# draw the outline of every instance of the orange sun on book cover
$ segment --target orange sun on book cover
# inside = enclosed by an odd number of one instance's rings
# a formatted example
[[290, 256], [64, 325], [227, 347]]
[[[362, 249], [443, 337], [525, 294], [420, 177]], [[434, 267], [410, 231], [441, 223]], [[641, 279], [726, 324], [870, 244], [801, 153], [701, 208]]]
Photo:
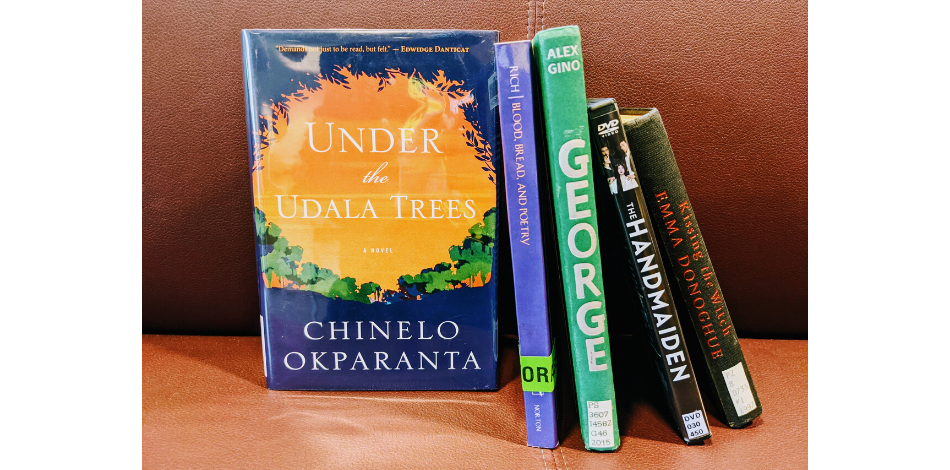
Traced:
[[496, 290], [493, 282], [497, 188], [494, 153], [496, 136], [491, 78], [495, 32], [454, 31], [245, 31], [243, 34], [250, 162], [258, 257], [265, 363], [268, 387], [278, 389], [483, 389], [496, 387]]

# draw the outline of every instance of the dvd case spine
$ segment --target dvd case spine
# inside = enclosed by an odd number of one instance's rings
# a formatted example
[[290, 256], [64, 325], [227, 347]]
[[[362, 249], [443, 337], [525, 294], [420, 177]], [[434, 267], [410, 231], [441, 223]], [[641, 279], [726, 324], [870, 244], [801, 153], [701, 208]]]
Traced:
[[652, 361], [658, 373], [674, 423], [686, 443], [697, 443], [711, 437], [705, 411], [672, 296], [672, 292], [632, 159], [629, 145], [622, 130], [619, 110], [614, 99], [596, 99], [588, 102], [592, 147], [596, 160], [598, 190], [606, 197], [599, 198], [603, 245], [614, 244], [621, 246], [622, 260], [611, 260], [621, 264], [624, 269], [617, 271], [636, 288], [633, 293], [619, 292], [609, 296], [611, 301], [609, 315], [635, 315], [642, 319]]

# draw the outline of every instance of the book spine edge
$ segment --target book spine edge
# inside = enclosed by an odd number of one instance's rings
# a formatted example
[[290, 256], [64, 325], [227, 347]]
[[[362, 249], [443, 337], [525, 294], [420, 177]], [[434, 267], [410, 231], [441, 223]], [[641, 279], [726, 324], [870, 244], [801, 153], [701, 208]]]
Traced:
[[[606, 316], [601, 313], [606, 310], [603, 294], [602, 269], [597, 241], [597, 225], [593, 179], [589, 166], [582, 176], [571, 179], [559, 170], [559, 154], [573, 152], [578, 159], [585, 150], [588, 156], [590, 147], [588, 130], [580, 37], [578, 27], [564, 27], [542, 31], [534, 36], [533, 50], [539, 69], [539, 80], [547, 142], [548, 160], [551, 170], [551, 182], [565, 303], [571, 340], [572, 357], [579, 415], [583, 440], [588, 450], [613, 451], [620, 445], [618, 418], [613, 379]], [[587, 202], [583, 205], [584, 221], [591, 237], [590, 253], [582, 258], [571, 253], [571, 240], [571, 228], [582, 226], [569, 218], [566, 188], [568, 183], [575, 183], [575, 195]], [[547, 54], [563, 57], [571, 50], [574, 59], [557, 61], [562, 67], [565, 62], [573, 74], [566, 81], [559, 76], [557, 85], [545, 66], [555, 63], [547, 60]], [[582, 266], [581, 260], [592, 270], [584, 275], [597, 292], [582, 286], [581, 291], [592, 295], [597, 300], [575, 298], [575, 268]], [[607, 424], [611, 430], [591, 430], [591, 416], [598, 427]], [[595, 431], [606, 444], [598, 446], [592, 436]], [[602, 410], [605, 405], [610, 407], [610, 413], [590, 410]], [[563, 44], [555, 48], [545, 47], [551, 43]], [[589, 322], [596, 318], [595, 327]], [[588, 335], [584, 330], [596, 333]], [[605, 439], [608, 432], [611, 440]]]
[[[602, 194], [609, 195], [605, 215], [612, 223], [604, 225], [604, 230], [618, 229], [618, 233], [608, 233], [601, 239], [607, 243], [617, 241], [622, 244], [629, 276], [636, 290], [630, 303], [639, 305], [648, 342], [652, 348], [653, 360], [664, 389], [675, 426], [686, 443], [697, 443], [711, 437], [707, 414], [704, 407], [681, 325], [673, 300], [673, 291], [662, 262], [661, 252], [640, 185], [630, 152], [623, 149], [626, 138], [620, 127], [620, 113], [615, 103], [590, 111], [590, 122], [592, 149], [595, 156], [602, 156], [607, 148], [607, 156], [594, 160]], [[606, 166], [619, 169], [616, 173], [608, 174]], [[621, 165], [625, 169], [623, 176], [619, 172]]]
[[[674, 272], [678, 287], [677, 292], [684, 304], [702, 351], [703, 358], [716, 392], [719, 406], [725, 414], [729, 427], [743, 427], [761, 414], [762, 408], [737, 336], [694, 213], [664, 126], [658, 111], [652, 110], [641, 122], [625, 126], [627, 137], [643, 135], [653, 139], [642, 148], [634, 150], [634, 162], [642, 171], [641, 175], [648, 206], [663, 247], [663, 252]], [[739, 415], [723, 373], [742, 363], [747, 384], [755, 405], [749, 412]], [[720, 365], [719, 357], [729, 362], [727, 366]], [[684, 238], [671, 236], [679, 230]], [[683, 250], [689, 246], [693, 250]], [[688, 219], [690, 226], [685, 226]]]
[[[254, 97], [252, 70], [252, 34], [247, 30], [243, 30], [241, 35], [242, 41], [242, 60], [245, 95], [245, 103], [248, 149], [249, 163], [249, 177], [252, 195], [252, 207], [256, 208], [256, 204], [253, 200], [254, 189], [254, 167], [255, 149], [259, 144], [257, 136], [258, 121], [252, 111], [253, 107]], [[254, 247], [257, 284], [258, 288], [261, 335], [262, 339], [263, 369], [266, 384], [268, 388], [273, 388], [271, 369], [269, 345], [267, 330], [267, 312], [264, 291], [265, 287], [263, 283], [261, 261], [262, 253], [255, 227], [255, 238]], [[252, 221], [255, 213], [252, 209]]]
[[[540, 232], [541, 228], [540, 199], [535, 137], [534, 102], [532, 93], [530, 43], [523, 44], [495, 44], [501, 137], [505, 176], [513, 281], [515, 292], [515, 307], [519, 333], [520, 355], [525, 356], [547, 357], [552, 355], [552, 339], [548, 310], [543, 247]], [[553, 448], [558, 445], [557, 413], [554, 393], [524, 391], [527, 444], [534, 447]], [[534, 236], [534, 244], [521, 243], [521, 229], [524, 225]], [[524, 185], [524, 197], [519, 199], [518, 182]], [[520, 154], [525, 156], [517, 159], [516, 145], [521, 145]], [[520, 134], [516, 134], [515, 123], [520, 125]]]

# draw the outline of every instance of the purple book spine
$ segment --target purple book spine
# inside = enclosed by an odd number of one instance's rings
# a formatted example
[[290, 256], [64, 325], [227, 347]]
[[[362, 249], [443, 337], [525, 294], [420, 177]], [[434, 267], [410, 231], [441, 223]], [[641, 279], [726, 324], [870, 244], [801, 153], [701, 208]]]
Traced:
[[[557, 412], [553, 387], [554, 371], [552, 366], [549, 373], [550, 382], [540, 379], [546, 368], [536, 358], [551, 358], [553, 351], [546, 282], [545, 259], [541, 236], [540, 179], [536, 149], [531, 50], [530, 40], [495, 44], [500, 118], [514, 287], [521, 360], [521, 374], [526, 414], [527, 444], [534, 447], [554, 448], [558, 445]], [[539, 388], [551, 389], [551, 391], [530, 391]]]

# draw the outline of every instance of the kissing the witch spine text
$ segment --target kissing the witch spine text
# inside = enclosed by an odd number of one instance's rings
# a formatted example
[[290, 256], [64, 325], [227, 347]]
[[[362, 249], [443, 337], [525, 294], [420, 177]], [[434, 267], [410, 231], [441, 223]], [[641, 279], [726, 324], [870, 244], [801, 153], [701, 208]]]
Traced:
[[621, 113], [625, 132], [631, 149], [633, 162], [639, 174], [644, 196], [667, 262], [676, 281], [678, 294], [693, 327], [708, 374], [716, 394], [716, 407], [722, 410], [730, 427], [744, 427], [763, 412], [721, 289], [689, 199], [664, 125], [657, 109], [622, 109]]

